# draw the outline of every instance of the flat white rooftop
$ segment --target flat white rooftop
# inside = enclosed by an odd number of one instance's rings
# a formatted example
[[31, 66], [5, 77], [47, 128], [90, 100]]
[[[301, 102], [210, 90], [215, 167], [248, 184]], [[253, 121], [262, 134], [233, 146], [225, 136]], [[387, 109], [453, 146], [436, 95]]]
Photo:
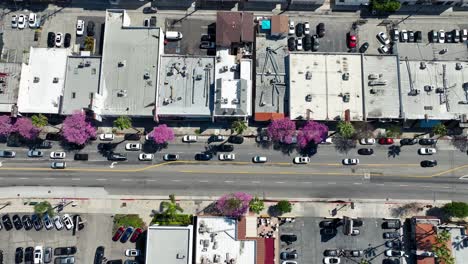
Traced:
[[[250, 264], [256, 264], [256, 242], [252, 240], [237, 240], [237, 222], [235, 219], [223, 217], [198, 217], [196, 230], [197, 230], [196, 238], [197, 237], [196, 246], [197, 244], [195, 263], [197, 264], [201, 264], [203, 259], [208, 259], [215, 263], [227, 263], [228, 260], [234, 259], [235, 263]], [[219, 258], [219, 262], [214, 261], [215, 258]]]
[[29, 61], [27, 64], [23, 64], [22, 69], [18, 99], [18, 111], [21, 113], [44, 113], [59, 114], [60, 99], [64, 86], [64, 82], [66, 69], [67, 57], [70, 53], [69, 49], [59, 48], [38, 48], [30, 47]]
[[157, 264], [192, 264], [193, 234], [193, 225], [185, 226], [159, 226], [153, 225], [148, 228], [147, 233], [146, 258], [146, 263]]
[[361, 63], [361, 56], [357, 54], [330, 54], [308, 53], [291, 53], [289, 56], [289, 89], [290, 119], [336, 120], [345, 120], [345, 111], [349, 111], [350, 121], [356, 121], [363, 120], [363, 105]]

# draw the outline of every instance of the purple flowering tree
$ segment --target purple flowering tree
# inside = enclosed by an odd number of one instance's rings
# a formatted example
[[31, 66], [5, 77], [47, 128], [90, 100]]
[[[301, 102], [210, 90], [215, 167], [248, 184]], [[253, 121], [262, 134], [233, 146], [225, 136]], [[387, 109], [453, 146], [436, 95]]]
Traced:
[[292, 143], [292, 139], [296, 132], [296, 127], [295, 123], [288, 118], [285, 118], [281, 119], [273, 120], [267, 129], [269, 136], [273, 139], [271, 140], [279, 142], [283, 143], [290, 144]]
[[153, 131], [149, 133], [149, 137], [153, 139], [153, 141], [157, 144], [164, 144], [174, 139], [174, 131], [165, 124], [162, 124], [154, 128]]
[[24, 138], [28, 140], [32, 140], [36, 139], [39, 134], [40, 130], [32, 124], [32, 122], [29, 118], [21, 117], [22, 118], [18, 118], [11, 128], [11, 132], [17, 133]]
[[7, 137], [11, 132], [12, 126], [11, 122], [11, 118], [10, 117], [6, 115], [2, 115], [1, 117], [0, 115], [0, 137]]
[[96, 136], [96, 130], [90, 123], [86, 121], [86, 117], [84, 113], [79, 112], [75, 112], [75, 113], [69, 116], [64, 120], [62, 130], [62, 134], [65, 140], [69, 143], [80, 145], [84, 145], [90, 138]]
[[243, 215], [247, 212], [249, 208], [249, 204], [253, 197], [249, 194], [242, 192], [237, 192], [235, 193], [227, 194], [220, 197], [216, 203], [216, 207], [223, 215], [233, 217], [238, 217]]
[[313, 142], [314, 144], [318, 144], [325, 140], [328, 134], [328, 127], [324, 124], [313, 121], [307, 121], [306, 125], [301, 129], [299, 130], [297, 138], [298, 140], [298, 146], [302, 149], [306, 147], [309, 143]]

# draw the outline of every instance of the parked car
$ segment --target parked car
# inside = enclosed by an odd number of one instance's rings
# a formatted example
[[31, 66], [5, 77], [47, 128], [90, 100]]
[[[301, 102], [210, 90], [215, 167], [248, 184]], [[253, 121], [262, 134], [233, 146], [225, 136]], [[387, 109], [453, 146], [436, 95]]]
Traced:
[[343, 252], [345, 257], [360, 257], [364, 255], [364, 252], [361, 250], [346, 250]]
[[200, 44], [200, 49], [212, 49], [216, 48], [216, 44], [215, 42], [205, 41], [201, 41]]
[[140, 254], [140, 250], [136, 249], [127, 249], [125, 252], [125, 256], [130, 257], [135, 257], [140, 256], [141, 252]]
[[365, 53], [369, 47], [369, 43], [367, 42], [366, 42], [360, 47], [359, 52], [361, 53]]
[[310, 26], [309, 22], [304, 22], [304, 34], [306, 35], [310, 35]]
[[20, 215], [15, 214], [14, 216], [13, 214], [12, 221], [13, 219], [13, 224], [16, 230], [21, 230], [23, 228], [23, 224], [20, 217], [18, 216]]
[[114, 140], [114, 134], [100, 134], [99, 137], [100, 140], [103, 141], [110, 141]]
[[453, 42], [456, 43], [460, 42], [460, 34], [459, 30], [455, 29], [452, 32]]
[[302, 37], [302, 36], [304, 33], [304, 25], [301, 23], [297, 23], [296, 28], [296, 36], [298, 37]]
[[325, 34], [325, 27], [324, 23], [319, 23], [316, 28], [316, 32], [318, 36], [319, 37], [323, 37]]
[[43, 220], [44, 227], [45, 225], [46, 230], [49, 230], [53, 228], [54, 227], [52, 222], [48, 214], [44, 214], [42, 221]]
[[229, 144], [222, 144], [217, 146], [217, 150], [220, 152], [232, 152], [234, 150], [234, 146]]
[[126, 229], [122, 226], [118, 228], [114, 234], [114, 236], [112, 238], [113, 241], [118, 241], [124, 232], [125, 230]]
[[52, 162], [50, 166], [53, 169], [65, 169], [66, 167], [66, 162]]
[[317, 35], [314, 35], [312, 39], [313, 41], [312, 51], [318, 51], [320, 45]]
[[400, 37], [400, 34], [398, 29], [394, 28], [395, 29], [392, 29], [391, 33], [393, 43], [394, 42], [398, 42]]
[[344, 165], [358, 165], [359, 163], [359, 159], [355, 159], [348, 158], [344, 159], [342, 161], [343, 166]]
[[127, 242], [127, 241], [130, 237], [134, 230], [134, 228], [132, 227], [127, 227], [123, 234], [122, 235], [120, 239], [120, 242], [123, 243]]
[[403, 30], [405, 29], [401, 30], [400, 35], [400, 41], [403, 42], [408, 42], [408, 34], [407, 30]]
[[421, 167], [433, 167], [437, 166], [437, 161], [435, 160], [423, 160], [422, 162], [421, 160], [421, 164], [420, 162]]
[[399, 251], [390, 249], [385, 251], [385, 256], [392, 257], [401, 257], [405, 255], [404, 251]]
[[41, 151], [33, 150], [29, 150], [27, 156], [28, 154], [28, 157], [36, 158], [37, 157], [43, 157], [43, 152]]
[[418, 151], [419, 154], [422, 155], [431, 155], [436, 153], [437, 152], [435, 148], [420, 148]]
[[415, 34], [415, 42], [420, 43], [422, 42], [422, 32], [420, 31], [416, 31]]
[[367, 148], [362, 148], [360, 149], [356, 152], [360, 155], [372, 155], [374, 153], [373, 149]]
[[392, 138], [380, 138], [378, 142], [380, 143], [378, 144], [385, 145], [390, 145], [394, 143], [394, 142]]
[[218, 159], [221, 161], [231, 161], [235, 160], [236, 157], [234, 153], [230, 153], [228, 154], [220, 154], [218, 155]]
[[75, 214], [73, 217], [73, 221], [74, 225], [78, 227], [78, 230], [82, 230], [84, 227], [84, 222], [82, 220], [80, 215], [79, 214]]
[[292, 243], [297, 241], [297, 236], [293, 234], [284, 234], [280, 236], [280, 240], [288, 244], [288, 245]]
[[60, 141], [64, 138], [60, 135], [62, 134], [56, 133], [47, 133], [46, 136], [46, 140], [56, 141]]
[[127, 159], [126, 155], [124, 154], [111, 152], [108, 156], [109, 157], [107, 157], [109, 161], [126, 161]]
[[356, 48], [357, 42], [357, 36], [351, 33], [348, 34], [347, 42], [348, 48], [352, 49]]
[[0, 150], [0, 158], [14, 158], [16, 156], [16, 152], [8, 150]]
[[419, 140], [419, 144], [422, 145], [434, 145], [436, 142], [436, 140], [431, 138], [423, 138]]
[[319, 225], [320, 228], [331, 228], [333, 229], [337, 227], [337, 221], [335, 220], [324, 220], [320, 222]]
[[139, 154], [139, 160], [142, 161], [152, 161], [154, 158], [154, 154], [146, 153], [143, 153]]
[[26, 16], [22, 14], [20, 14], [18, 18], [18, 29], [24, 29], [26, 25]]
[[340, 262], [340, 258], [338, 257], [325, 257], [324, 260], [324, 264], [339, 264]]
[[212, 135], [211, 137], [210, 135], [209, 142], [222, 142], [226, 140], [226, 137], [222, 135]]
[[438, 32], [434, 30], [433, 29], [430, 33], [430, 36], [431, 42], [436, 43], [438, 42]]
[[67, 33], [66, 33], [64, 39], [64, 47], [66, 48], [70, 47], [71, 41], [71, 34]]
[[445, 31], [443, 30], [439, 30], [438, 35], [438, 42], [441, 43], [445, 43]]
[[203, 161], [207, 161], [212, 159], [213, 157], [213, 155], [212, 154], [204, 153], [197, 153], [194, 158], [195, 158], [195, 160]]
[[453, 43], [453, 35], [451, 31], [447, 32], [445, 34], [445, 43]]
[[64, 152], [51, 152], [50, 154], [50, 158], [53, 159], [65, 159], [66, 155], [66, 153]]
[[71, 218], [69, 214], [64, 214], [62, 218], [62, 221], [65, 226], [67, 230], [69, 230], [73, 229], [74, 226]]
[[414, 42], [415, 39], [414, 32], [410, 30], [409, 32], [408, 30], [408, 42]]
[[137, 151], [141, 150], [141, 144], [139, 143], [128, 143], [125, 145], [125, 149], [128, 151]]
[[[55, 258], [54, 263], [55, 264], [73, 264], [75, 263], [75, 259], [74, 256], [67, 256], [65, 257], [59, 257]], [[106, 264], [110, 263], [108, 262], [106, 262]]]
[[33, 226], [31, 219], [28, 215], [23, 215], [21, 219], [25, 230], [29, 231], [30, 230], [34, 227]]
[[48, 48], [51, 48], [55, 46], [55, 33], [53, 32], [48, 32], [47, 43]]
[[130, 242], [135, 243], [143, 231], [141, 228], [136, 228], [133, 234], [130, 239]]
[[189, 143], [197, 142], [197, 136], [193, 135], [185, 135], [184, 137], [183, 135], [182, 142]]
[[18, 16], [15, 14], [13, 14], [11, 18], [11, 27], [13, 28], [17, 28], [18, 26]]
[[460, 32], [461, 38], [461, 42], [464, 42], [468, 40], [468, 30], [466, 29], [461, 29]]
[[50, 263], [52, 260], [52, 248], [50, 247], [46, 247], [44, 251], [43, 257], [44, 261], [44, 263]]
[[328, 249], [324, 251], [323, 255], [326, 256], [338, 256], [338, 250], [336, 249]]
[[385, 246], [388, 248], [390, 248], [400, 250], [402, 247], [402, 242], [399, 240], [389, 240], [385, 242]]
[[6, 231], [10, 231], [13, 227], [13, 225], [9, 215], [7, 214], [3, 215], [2, 218], [3, 226], [4, 226]]
[[383, 233], [383, 238], [386, 239], [395, 239], [400, 237], [400, 233], [398, 232], [387, 232]]
[[41, 264], [43, 261], [43, 247], [41, 246], [36, 246], [34, 249], [34, 264]]
[[310, 163], [310, 157], [306, 157], [300, 156], [302, 157], [295, 157], [293, 160], [294, 163], [297, 164], [306, 164]]
[[34, 148], [39, 149], [48, 149], [52, 148], [53, 144], [52, 142], [48, 141], [42, 141], [34, 146], [36, 147]]
[[102, 264], [103, 262], [105, 250], [105, 247], [101, 246], [97, 247], [95, 254], [94, 263], [92, 264]]
[[361, 139], [360, 140], [360, 144], [363, 145], [374, 145], [376, 141], [374, 138], [363, 138]]
[[82, 36], [84, 32], [84, 26], [85, 24], [83, 20], [77, 20], [76, 29], [76, 35], [78, 36]]
[[271, 138], [267, 135], [258, 135], [255, 140], [256, 140], [257, 143], [263, 143], [270, 142], [271, 140]]
[[23, 262], [23, 249], [22, 247], [18, 247], [17, 249], [16, 247], [15, 254], [15, 263], [18, 264]]
[[412, 138], [404, 138], [400, 140], [400, 145], [414, 145], [418, 143], [418, 139]]
[[289, 20], [289, 29], [288, 34], [291, 35], [295, 34], [295, 22], [291, 20]]
[[228, 140], [230, 143], [237, 144], [242, 144], [244, 141], [244, 137], [240, 136], [230, 136]]
[[157, 13], [157, 8], [153, 7], [147, 7], [143, 8], [143, 13], [146, 14], [152, 14]]
[[34, 214], [33, 214], [31, 219], [32, 221], [32, 223], [36, 231], [40, 231], [43, 227], [41, 218], [38, 215]]
[[306, 51], [308, 51], [312, 49], [312, 42], [313, 44], [312, 36], [310, 35], [305, 35], [303, 39], [302, 38], [303, 48]]
[[167, 161], [177, 161], [179, 159], [179, 155], [175, 154], [165, 154], [163, 157], [164, 160]]
[[25, 264], [32, 264], [34, 260], [34, 248], [32, 247], [27, 247], [24, 251], [24, 260]]
[[377, 38], [383, 45], [387, 45], [390, 44], [390, 40], [388, 36], [385, 32], [380, 32], [377, 34]]
[[280, 255], [280, 259], [283, 260], [293, 260], [298, 258], [298, 255], [296, 251], [292, 251], [290, 252], [281, 252]]
[[254, 156], [252, 159], [253, 162], [256, 163], [266, 163], [267, 161], [267, 157], [263, 156]]
[[125, 134], [124, 137], [125, 140], [139, 141], [141, 137], [141, 135], [139, 134], [134, 133], [132, 134]]
[[95, 26], [95, 23], [92, 21], [88, 21], [87, 28], [87, 35], [90, 36], [94, 36], [95, 32], [94, 30]]
[[89, 157], [88, 157], [89, 155], [85, 153], [75, 153], [74, 156], [74, 160], [78, 160], [87, 161]]
[[401, 226], [401, 221], [397, 219], [393, 220], [388, 220], [384, 222], [383, 221], [382, 228], [385, 229], [399, 229]]
[[63, 228], [63, 226], [60, 216], [56, 215], [57, 216], [54, 216], [52, 220], [54, 224], [56, 229], [58, 230], [62, 230]]
[[382, 54], [388, 54], [390, 52], [390, 48], [389, 47], [385, 45], [381, 45], [378, 49], [378, 51]]
[[300, 51], [303, 50], [302, 38], [301, 40], [301, 38], [297, 38], [296, 41], [296, 50]]
[[72, 247], [58, 247], [54, 249], [54, 255], [57, 256], [69, 255], [73, 255], [77, 252], [77, 248], [74, 246], [70, 246]]
[[61, 46], [63, 42], [63, 34], [61, 32], [57, 32], [59, 33], [56, 33], [55, 40], [55, 46], [57, 47], [61, 47]]

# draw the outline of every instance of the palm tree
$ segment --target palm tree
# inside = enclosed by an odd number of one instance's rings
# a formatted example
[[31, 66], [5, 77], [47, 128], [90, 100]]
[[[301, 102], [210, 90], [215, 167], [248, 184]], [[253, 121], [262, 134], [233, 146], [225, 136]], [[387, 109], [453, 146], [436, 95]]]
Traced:
[[180, 204], [176, 203], [175, 196], [174, 194], [170, 194], [169, 197], [170, 201], [165, 201], [161, 202], [161, 205], [163, 210], [162, 214], [170, 218], [174, 217], [179, 212], [183, 212], [183, 209], [178, 205]]

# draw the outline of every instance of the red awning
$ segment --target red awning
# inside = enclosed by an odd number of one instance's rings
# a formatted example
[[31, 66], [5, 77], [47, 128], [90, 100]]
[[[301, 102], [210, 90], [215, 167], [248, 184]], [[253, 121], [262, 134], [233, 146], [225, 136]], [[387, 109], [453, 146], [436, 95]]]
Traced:
[[265, 262], [263, 263], [268, 264], [275, 264], [275, 239], [273, 238], [265, 238]]

